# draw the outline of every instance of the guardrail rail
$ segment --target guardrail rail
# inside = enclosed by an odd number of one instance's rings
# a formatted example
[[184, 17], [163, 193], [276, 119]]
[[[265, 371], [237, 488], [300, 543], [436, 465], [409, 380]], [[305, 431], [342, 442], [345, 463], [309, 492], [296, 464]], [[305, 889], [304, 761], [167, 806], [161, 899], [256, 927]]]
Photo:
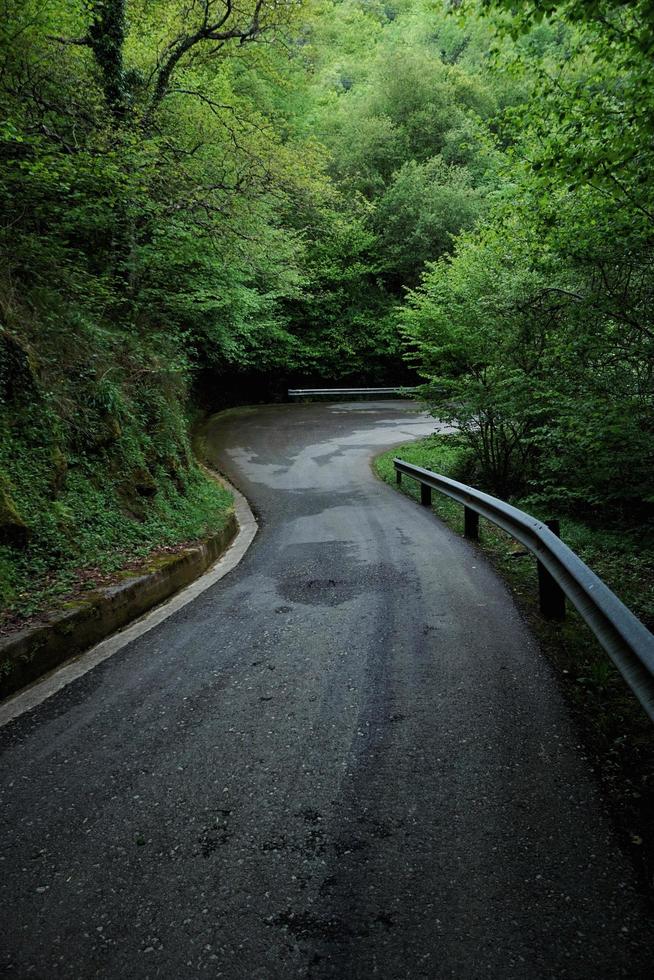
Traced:
[[413, 394], [417, 389], [413, 387], [393, 386], [394, 387], [360, 388], [328, 388], [306, 389], [289, 389], [287, 393], [289, 398], [296, 398], [318, 396], [368, 395], [377, 396], [391, 394]]
[[571, 602], [594, 633], [650, 717], [654, 722], [654, 636], [605, 584], [558, 536], [558, 521], [544, 522], [495, 497], [449, 478], [395, 458], [394, 465], [398, 485], [405, 475], [417, 481], [421, 489], [421, 504], [431, 506], [433, 489], [464, 505], [464, 534], [468, 539], [479, 540], [479, 516], [497, 525], [530, 550], [537, 557], [538, 567], [540, 609], [547, 618], [562, 619], [565, 614], [565, 598]]

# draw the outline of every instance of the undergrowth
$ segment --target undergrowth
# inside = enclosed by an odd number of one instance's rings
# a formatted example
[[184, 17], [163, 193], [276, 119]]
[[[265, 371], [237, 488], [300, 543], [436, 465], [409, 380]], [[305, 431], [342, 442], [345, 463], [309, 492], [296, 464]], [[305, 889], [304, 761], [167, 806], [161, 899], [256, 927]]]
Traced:
[[69, 334], [31, 335], [27, 328], [13, 334], [0, 330], [0, 363], [9, 369], [0, 378], [0, 632], [16, 628], [31, 617], [55, 607], [78, 588], [92, 588], [95, 580], [157, 550], [174, 547], [223, 528], [232, 496], [198, 468], [189, 443], [187, 374], [175, 360], [175, 351], [157, 347], [150, 338], [123, 337], [119, 346], [113, 338], [100, 343], [98, 327], [90, 322], [76, 334], [74, 345]]

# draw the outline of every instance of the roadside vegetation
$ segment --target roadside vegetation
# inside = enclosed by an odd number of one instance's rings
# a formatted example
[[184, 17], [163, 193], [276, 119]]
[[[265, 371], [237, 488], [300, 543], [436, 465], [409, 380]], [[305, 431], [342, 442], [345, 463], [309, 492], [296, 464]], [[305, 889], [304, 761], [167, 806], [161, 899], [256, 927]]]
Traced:
[[0, 596], [6, 622], [17, 622], [78, 583], [156, 547], [173, 547], [221, 521], [228, 500], [199, 470], [189, 447], [189, 423], [203, 410], [280, 397], [288, 385], [417, 383], [435, 415], [457, 424], [463, 444], [456, 450], [468, 480], [563, 520], [567, 539], [648, 622], [652, 612], [647, 580], [654, 552], [654, 265], [651, 252], [654, 211], [654, 9], [649, 1], [368, 0], [0, 0]]
[[490, 121], [516, 99], [513, 85], [493, 79], [485, 61], [492, 30], [475, 17], [467, 27], [427, 3], [402, 1], [392, 8], [356, 0], [223, 3], [219, 0], [0, 0], [0, 598], [6, 623], [15, 623], [75, 585], [146, 550], [196, 536], [221, 519], [226, 499], [199, 471], [189, 450], [189, 419], [203, 409], [278, 396], [290, 382], [411, 381], [416, 376], [404, 363], [395, 310], [407, 285], [417, 286], [423, 264], [446, 253], [455, 235], [478, 222], [498, 181], [500, 154]]
[[[651, 528], [654, 505], [654, 345], [652, 240], [654, 209], [652, 134], [654, 130], [654, 12], [649, 3], [530, 3], [520, 4], [521, 17], [498, 16], [498, 29], [516, 38], [512, 56], [500, 55], [500, 64], [523, 84], [530, 97], [504, 115], [500, 131], [511, 141], [497, 195], [480, 226], [459, 236], [449, 254], [428, 265], [399, 314], [406, 342], [426, 383], [425, 393], [442, 417], [457, 424], [471, 449], [480, 478], [499, 494], [521, 493], [603, 527]], [[490, 8], [513, 9], [499, 1]]]

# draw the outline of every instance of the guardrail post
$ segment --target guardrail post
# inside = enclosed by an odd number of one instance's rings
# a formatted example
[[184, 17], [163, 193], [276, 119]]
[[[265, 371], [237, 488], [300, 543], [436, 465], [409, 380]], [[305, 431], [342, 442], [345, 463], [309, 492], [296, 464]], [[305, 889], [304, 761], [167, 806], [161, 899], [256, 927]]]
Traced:
[[[541, 612], [547, 619], [562, 621], [565, 617], [565, 593], [540, 561], [537, 559], [537, 565], [539, 588], [539, 603]], [[548, 528], [560, 537], [560, 525], [558, 520], [549, 520], [544, 522]]]
[[401, 485], [402, 481], [402, 472], [398, 469], [396, 469], [396, 481], [397, 485]]
[[425, 506], [431, 506], [432, 498], [432, 491], [431, 487], [425, 484], [421, 483], [421, 504]]
[[478, 541], [479, 539], [479, 515], [476, 511], [469, 507], [464, 505], [464, 536], [468, 539]]

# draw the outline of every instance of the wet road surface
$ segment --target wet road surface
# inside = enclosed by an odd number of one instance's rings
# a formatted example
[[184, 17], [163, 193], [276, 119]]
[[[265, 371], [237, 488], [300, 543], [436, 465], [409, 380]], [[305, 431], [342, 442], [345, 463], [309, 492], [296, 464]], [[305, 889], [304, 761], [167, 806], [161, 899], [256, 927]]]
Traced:
[[600, 978], [652, 976], [652, 935], [628, 863], [621, 853], [552, 677], [505, 589], [473, 547], [441, 527], [431, 513], [376, 480], [368, 464], [374, 452], [434, 428], [408, 403], [297, 405], [238, 410], [214, 418], [207, 430], [211, 457], [253, 503], [262, 528], [242, 563], [214, 588], [0, 733], [2, 830], [0, 841], [1, 969], [7, 977], [224, 977], [228, 980], [282, 978]]

